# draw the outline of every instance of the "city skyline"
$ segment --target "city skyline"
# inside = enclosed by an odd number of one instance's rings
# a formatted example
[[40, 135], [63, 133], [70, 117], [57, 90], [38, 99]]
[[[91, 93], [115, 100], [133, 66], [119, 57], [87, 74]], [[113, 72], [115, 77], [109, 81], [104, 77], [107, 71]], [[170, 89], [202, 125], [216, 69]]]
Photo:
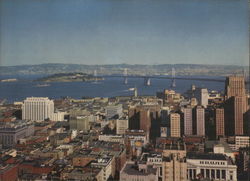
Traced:
[[31, 64], [54, 63], [101, 64], [119, 64], [123, 63], [132, 64], [205, 64], [248, 65], [249, 46], [248, 43], [249, 36], [248, 31], [248, 3], [246, 0], [234, 1], [229, 1], [207, 0], [200, 2], [196, 0], [182, 1], [162, 0], [156, 2], [148, 0], [141, 2], [136, 0], [130, 1], [97, 0], [87, 1], [78, 0], [72, 1], [59, 0], [49, 1], [36, 1], [24, 0], [21, 2], [16, 0], [12, 1], [1, 0], [0, 3], [1, 26], [0, 31], [0, 60], [0, 66]]

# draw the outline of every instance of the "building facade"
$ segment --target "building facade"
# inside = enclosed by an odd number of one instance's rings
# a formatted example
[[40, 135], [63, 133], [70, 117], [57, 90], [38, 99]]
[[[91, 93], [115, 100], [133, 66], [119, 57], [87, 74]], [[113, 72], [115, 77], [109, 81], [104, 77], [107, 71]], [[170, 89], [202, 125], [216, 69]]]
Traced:
[[170, 136], [173, 137], [179, 137], [181, 136], [180, 121], [180, 114], [176, 113], [170, 113]]
[[216, 135], [217, 137], [222, 136], [222, 137], [225, 136], [225, 132], [224, 121], [224, 109], [222, 108], [216, 108], [215, 110], [215, 114], [216, 130]]
[[187, 170], [188, 180], [191, 180], [204, 178], [208, 179], [213, 180], [237, 181], [237, 167], [230, 158], [222, 154], [201, 154], [195, 153], [197, 154], [193, 154], [187, 155]]
[[126, 131], [129, 127], [128, 123], [128, 119], [117, 119], [116, 122], [116, 134], [121, 135], [125, 134]]
[[205, 136], [205, 111], [203, 107], [199, 106], [197, 106], [194, 110], [195, 126], [194, 124], [195, 130], [195, 134], [199, 136]]
[[[34, 124], [30, 123], [27, 123], [27, 124], [21, 120], [17, 121], [16, 120], [13, 124], [9, 125], [2, 126], [0, 129], [0, 143], [4, 148], [8, 148], [13, 146], [21, 139], [30, 136], [34, 134]], [[23, 123], [20, 123], [21, 122]]]
[[106, 117], [107, 119], [111, 119], [115, 117], [116, 115], [118, 119], [119, 118], [123, 115], [123, 111], [122, 104], [118, 104], [116, 105], [111, 105], [107, 106], [105, 110], [106, 112]]
[[227, 127], [226, 132], [226, 136], [243, 135], [244, 133], [244, 115], [247, 111], [249, 107], [248, 104], [247, 95], [246, 97], [245, 81], [244, 76], [230, 76], [226, 78], [225, 91], [225, 126]]
[[162, 180], [165, 181], [186, 181], [187, 179], [187, 171], [186, 154], [185, 145], [169, 145], [169, 147], [168, 147], [163, 150], [162, 156]]
[[193, 135], [193, 118], [192, 113], [192, 109], [191, 107], [189, 108], [184, 108], [183, 111], [184, 131], [184, 135]]
[[244, 76], [230, 76], [226, 78], [225, 89], [225, 98], [226, 100], [230, 98], [230, 97], [237, 96], [245, 96], [245, 81]]
[[23, 104], [22, 107], [22, 119], [25, 120], [39, 121], [43, 121], [46, 119], [47, 119], [51, 118], [54, 113], [54, 102], [46, 97], [30, 97], [25, 99]]

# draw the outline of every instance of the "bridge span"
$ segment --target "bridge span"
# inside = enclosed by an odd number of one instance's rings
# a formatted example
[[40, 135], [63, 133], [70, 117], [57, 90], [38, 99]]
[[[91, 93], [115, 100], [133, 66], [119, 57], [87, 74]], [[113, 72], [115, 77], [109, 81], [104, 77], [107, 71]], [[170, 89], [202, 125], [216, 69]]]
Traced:
[[[177, 77], [176, 75], [175, 79], [178, 80], [189, 80], [204, 81], [221, 82], [225, 82], [226, 78], [217, 79], [215, 78], [207, 78], [191, 77]], [[148, 79], [168, 79], [172, 80], [174, 78], [171, 76], [149, 76], [145, 75], [147, 76], [135, 75], [127, 75], [126, 78], [141, 78], [145, 80]], [[101, 77], [112, 78], [124, 78], [124, 75], [104, 75]]]

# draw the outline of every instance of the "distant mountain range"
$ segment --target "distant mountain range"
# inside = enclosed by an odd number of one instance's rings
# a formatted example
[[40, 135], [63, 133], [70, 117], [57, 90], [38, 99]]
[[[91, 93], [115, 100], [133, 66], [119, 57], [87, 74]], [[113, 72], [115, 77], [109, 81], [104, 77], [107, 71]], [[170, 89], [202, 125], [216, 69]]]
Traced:
[[126, 64], [121, 64], [99, 65], [95, 65], [73, 64], [56, 64], [52, 63], [50, 64], [28, 65], [6, 66], [0, 66], [0, 75], [27, 75], [31, 74], [34, 75], [39, 74], [52, 75], [50, 74], [64, 73], [79, 72], [89, 74], [94, 74], [94, 70], [99, 75], [123, 74], [125, 68], [129, 75], [171, 75], [172, 71], [174, 67], [176, 76], [181, 75], [199, 75], [210, 76], [208, 75], [215, 76], [226, 76], [234, 74], [243, 74], [244, 70], [246, 74], [249, 68], [245, 66], [225, 65], [213, 65], [191, 64], [168, 64], [148, 65], [134, 64], [136, 65]]

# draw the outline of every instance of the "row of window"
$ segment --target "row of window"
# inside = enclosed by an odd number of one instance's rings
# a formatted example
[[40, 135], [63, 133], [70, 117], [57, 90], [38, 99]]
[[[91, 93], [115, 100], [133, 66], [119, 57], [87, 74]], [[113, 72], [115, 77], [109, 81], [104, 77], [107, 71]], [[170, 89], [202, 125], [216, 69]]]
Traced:
[[225, 162], [213, 161], [200, 161], [200, 164], [208, 164], [221, 165], [225, 165]]

